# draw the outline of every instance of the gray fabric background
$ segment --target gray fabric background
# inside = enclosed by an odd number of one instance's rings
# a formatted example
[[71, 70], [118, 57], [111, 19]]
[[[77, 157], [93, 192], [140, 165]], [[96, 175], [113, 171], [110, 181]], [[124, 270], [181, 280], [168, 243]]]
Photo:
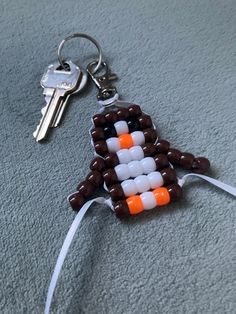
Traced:
[[[42, 313], [50, 277], [66, 233], [75, 215], [69, 208], [66, 199], [67, 195], [75, 190], [77, 183], [84, 178], [93, 155], [89, 142], [90, 117], [97, 109], [95, 87], [89, 86], [86, 92], [72, 100], [62, 126], [51, 134], [50, 140], [44, 144], [37, 144], [31, 135], [40, 119], [40, 110], [44, 102], [39, 81], [45, 67], [56, 58], [56, 47], [64, 36], [76, 31], [87, 32], [98, 39], [113, 70], [121, 77], [116, 85], [124, 99], [141, 104], [143, 109], [152, 115], [162, 138], [168, 139], [174, 146], [198, 155], [208, 156], [212, 163], [214, 177], [235, 185], [235, 173], [236, 63], [236, 1], [123, 1], [54, 1], [12, 1], [2, 0], [0, 17], [1, 69], [0, 99], [1, 153], [0, 173], [1, 177], [1, 286], [0, 313]], [[86, 216], [69, 253], [54, 298], [52, 313], [112, 313], [116, 314], [165, 313], [235, 313], [236, 299], [235, 200], [230, 196], [203, 182], [194, 179], [184, 190], [184, 197], [182, 201], [167, 208], [153, 210], [143, 215], [121, 222], [103, 206], [95, 205]], [[94, 52], [93, 47], [83, 41], [73, 41], [64, 51], [73, 58], [79, 57], [84, 66]]]

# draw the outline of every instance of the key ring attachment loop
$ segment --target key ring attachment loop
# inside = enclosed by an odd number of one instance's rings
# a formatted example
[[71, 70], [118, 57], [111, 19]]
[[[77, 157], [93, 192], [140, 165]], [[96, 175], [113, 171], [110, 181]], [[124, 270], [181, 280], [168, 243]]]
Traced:
[[112, 84], [112, 81], [119, 79], [118, 78], [116, 74], [111, 72], [106, 62], [102, 61], [99, 73], [95, 74], [93, 70], [94, 65], [96, 65], [97, 61], [91, 61], [87, 67], [87, 71], [90, 76], [97, 87], [99, 91], [97, 95], [97, 98], [99, 102], [102, 106], [106, 106], [109, 105], [118, 99], [118, 95], [116, 87]]
[[57, 54], [58, 56], [58, 61], [65, 71], [66, 69], [65, 64], [62, 55], [62, 49], [65, 43], [66, 42], [74, 38], [83, 38], [87, 39], [95, 45], [98, 51], [98, 59], [95, 61], [97, 64], [93, 70], [93, 74], [97, 72], [97, 71], [100, 67], [102, 62], [102, 52], [100, 44], [92, 37], [90, 35], [83, 33], [75, 33], [73, 34], [68, 36], [62, 40], [58, 48]]

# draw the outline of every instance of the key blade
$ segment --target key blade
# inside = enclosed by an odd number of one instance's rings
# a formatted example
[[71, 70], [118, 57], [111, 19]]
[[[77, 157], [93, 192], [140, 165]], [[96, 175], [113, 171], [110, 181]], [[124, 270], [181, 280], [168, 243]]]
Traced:
[[56, 114], [53, 122], [51, 127], [55, 127], [54, 128], [58, 127], [64, 114], [65, 110], [66, 110], [68, 101], [71, 95], [78, 93], [86, 86], [87, 81], [88, 77], [87, 72], [82, 69], [81, 70], [81, 75], [79, 80], [78, 81], [78, 85], [76, 90], [68, 95], [67, 96], [64, 100], [63, 98], [58, 108], [58, 110]]
[[51, 127], [54, 128], [58, 127], [58, 126], [60, 122], [64, 112], [65, 112], [66, 106], [69, 99], [70, 95], [77, 92], [78, 86], [80, 86], [81, 81], [83, 78], [83, 73], [80, 68], [80, 71], [77, 79], [77, 83], [76, 85], [77, 89], [69, 93], [68, 94], [64, 99], [61, 99], [60, 104], [59, 103], [58, 108], [53, 120]]
[[58, 127], [59, 124], [66, 108], [70, 95], [71, 94], [68, 94], [65, 99], [62, 99], [58, 107], [58, 109], [53, 121], [51, 127], [55, 128]]
[[38, 126], [36, 130], [33, 134], [33, 135], [36, 139], [37, 143], [38, 142], [46, 138], [48, 132], [53, 120], [55, 115], [57, 111], [57, 108], [60, 103], [61, 97], [63, 97], [65, 93], [65, 91], [64, 90], [56, 89], [49, 103], [46, 107], [46, 110], [42, 117]]
[[42, 123], [43, 116], [44, 116], [47, 110], [47, 108], [49, 105], [51, 99], [49, 97], [45, 97], [46, 103], [46, 105], [42, 107], [41, 112], [41, 118], [39, 123], [36, 128], [36, 129], [33, 133], [33, 137], [36, 138], [39, 131], [40, 124]]

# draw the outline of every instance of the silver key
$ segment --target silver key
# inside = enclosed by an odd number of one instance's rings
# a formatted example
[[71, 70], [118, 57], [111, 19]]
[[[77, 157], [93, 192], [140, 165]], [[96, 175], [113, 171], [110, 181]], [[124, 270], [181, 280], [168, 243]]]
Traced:
[[65, 99], [62, 100], [60, 104], [57, 112], [54, 119], [51, 127], [58, 127], [58, 126], [60, 123], [63, 115], [67, 106], [68, 101], [71, 95], [76, 94], [82, 91], [82, 90], [85, 86], [87, 82], [88, 74], [87, 76], [87, 71], [85, 71], [82, 69], [81, 68], [82, 76], [82, 77], [78, 86], [76, 90], [73, 92], [67, 95]]
[[[57, 127], [59, 124], [66, 108], [69, 97], [74, 94], [79, 93], [85, 86], [87, 82], [88, 76], [87, 71], [80, 69], [82, 73], [82, 78], [76, 90], [66, 96], [66, 98], [61, 101], [58, 107], [58, 109], [53, 121], [51, 127]], [[45, 111], [51, 97], [52, 97], [54, 89], [50, 88], [44, 88], [44, 90], [43, 94], [45, 95], [46, 104], [41, 111], [43, 115]], [[58, 68], [60, 64], [58, 62]]]
[[83, 75], [79, 67], [74, 64], [70, 61], [66, 61], [70, 68], [70, 71], [58, 70], [58, 64], [53, 64], [48, 67], [41, 80], [41, 84], [44, 89], [44, 94], [46, 91], [46, 96], [48, 102], [42, 111], [42, 117], [38, 126], [36, 130], [33, 134], [37, 142], [45, 138], [51, 126], [58, 111], [61, 101], [69, 94], [76, 90], [83, 76]]

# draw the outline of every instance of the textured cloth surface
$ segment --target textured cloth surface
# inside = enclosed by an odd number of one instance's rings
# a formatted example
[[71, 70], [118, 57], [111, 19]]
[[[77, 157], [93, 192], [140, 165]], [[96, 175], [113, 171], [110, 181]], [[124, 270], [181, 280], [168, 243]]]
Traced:
[[[121, 79], [115, 84], [125, 100], [141, 104], [144, 111], [150, 113], [158, 128], [161, 137], [169, 140], [173, 146], [195, 154], [208, 156], [212, 163], [212, 176], [235, 186], [236, 135], [235, 130], [236, 106], [236, 1], [123, 1], [54, 1], [10, 1], [2, 0], [0, 22], [1, 62], [0, 115], [1, 141], [0, 145], [1, 203], [1, 256], [0, 313], [42, 313], [50, 277], [66, 233], [75, 215], [69, 208], [66, 198], [86, 175], [93, 151], [89, 143], [88, 129], [91, 125], [90, 118], [98, 109], [96, 101], [96, 88], [90, 84], [87, 90], [71, 100], [62, 126], [52, 132], [49, 140], [44, 144], [37, 144], [31, 135], [40, 119], [40, 110], [44, 102], [39, 81], [45, 67], [56, 59], [56, 48], [63, 37], [75, 31], [86, 32], [98, 39], [113, 70]], [[166, 208], [156, 209], [123, 222], [103, 206], [94, 205], [85, 218], [68, 255], [53, 300], [52, 313], [114, 313], [119, 314], [138, 313], [235, 313], [236, 303], [236, 232], [235, 200], [229, 195], [199, 180], [194, 180], [185, 187], [183, 200]], [[95, 49], [86, 42], [75, 40], [65, 48], [64, 53], [74, 59], [79, 58], [84, 66], [93, 54]]]

